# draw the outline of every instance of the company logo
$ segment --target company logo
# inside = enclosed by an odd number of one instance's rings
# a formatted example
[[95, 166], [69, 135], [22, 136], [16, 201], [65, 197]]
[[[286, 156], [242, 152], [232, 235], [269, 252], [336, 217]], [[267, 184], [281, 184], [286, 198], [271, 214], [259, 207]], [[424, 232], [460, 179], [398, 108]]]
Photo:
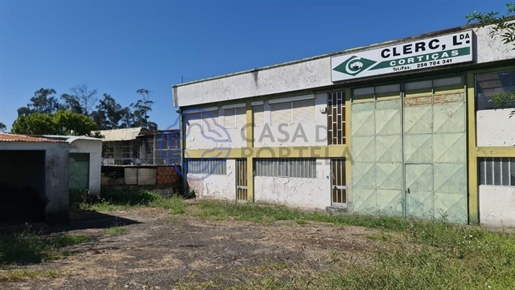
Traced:
[[333, 70], [353, 76], [354, 76], [364, 71], [375, 64], [377, 62], [366, 58], [354, 56], [353, 56], [348, 59], [339, 65], [334, 68]]
[[[167, 128], [167, 131], [173, 128], [179, 128], [181, 116], [186, 129], [182, 137], [178, 129], [170, 134], [166, 132], [160, 135], [159, 147], [161, 155], [167, 164], [172, 164], [181, 177], [190, 180], [202, 180], [209, 176], [221, 166], [225, 166], [225, 161], [229, 155], [231, 149], [228, 145], [232, 142], [231, 137], [227, 130], [216, 121], [212, 112], [199, 109], [189, 109], [181, 112], [172, 125]], [[187, 151], [183, 151], [181, 144], [187, 140], [196, 140], [208, 143], [213, 145], [211, 150], [204, 150], [203, 155], [198, 158], [194, 158], [189, 155]], [[183, 152], [184, 155], [183, 170], [180, 169]], [[211, 152], [216, 152], [216, 156], [212, 156]], [[188, 162], [191, 157], [194, 161]]]

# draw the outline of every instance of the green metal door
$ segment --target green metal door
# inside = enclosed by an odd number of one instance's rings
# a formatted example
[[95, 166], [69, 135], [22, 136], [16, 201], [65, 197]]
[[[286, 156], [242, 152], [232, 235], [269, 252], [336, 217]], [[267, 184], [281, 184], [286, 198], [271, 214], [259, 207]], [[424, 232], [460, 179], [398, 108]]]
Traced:
[[393, 216], [403, 216], [402, 182], [398, 182], [403, 179], [402, 172], [402, 143], [401, 100], [398, 98], [391, 100], [376, 101], [375, 106], [375, 150], [377, 205], [379, 214]]
[[467, 196], [467, 152], [466, 129], [466, 112], [465, 91], [463, 89], [451, 91], [436, 92], [434, 96], [433, 115], [434, 120], [433, 127], [433, 140], [434, 152], [433, 156], [434, 168], [434, 216], [437, 220], [443, 218], [451, 222], [460, 223], [467, 223], [468, 219]]
[[[424, 93], [419, 92], [410, 97], [409, 92], [404, 100], [404, 122], [403, 126], [404, 140], [404, 154], [406, 189], [406, 215], [427, 219], [445, 219], [450, 222], [467, 223], [467, 201], [466, 144], [465, 121], [466, 111], [465, 94], [463, 89], [450, 89], [439, 91], [434, 88]], [[428, 185], [419, 190], [415, 190], [409, 186], [412, 182], [416, 186]], [[426, 190], [432, 181], [430, 195]], [[420, 173], [424, 169], [424, 174]]]
[[[352, 191], [350, 203], [354, 211], [359, 214], [377, 214], [393, 216], [411, 216], [427, 219], [445, 219], [450, 222], [467, 223], [467, 168], [466, 117], [465, 92], [461, 77], [453, 77], [407, 83], [403, 85], [402, 99], [393, 93], [385, 98], [374, 95], [366, 95], [353, 99], [351, 119]], [[375, 91], [365, 88], [360, 91]]]
[[69, 158], [69, 188], [72, 189], [85, 189], [85, 190], [89, 189], [89, 153], [70, 153]]
[[375, 102], [372, 100], [371, 102], [359, 103], [353, 103], [351, 116], [352, 139], [351, 152], [353, 161], [352, 178], [353, 202], [353, 210], [359, 214], [378, 214], [376, 183], [375, 128]]
[[380, 101], [374, 101], [352, 104], [352, 143], [351, 150], [353, 162], [352, 178], [353, 204], [354, 212], [362, 214], [374, 214], [402, 216], [403, 203], [402, 198], [402, 157], [401, 118], [401, 102], [399, 98]]
[[434, 206], [433, 183], [433, 168], [432, 164], [406, 164], [405, 170], [406, 174], [406, 216], [424, 219], [432, 219], [434, 215], [433, 210]]

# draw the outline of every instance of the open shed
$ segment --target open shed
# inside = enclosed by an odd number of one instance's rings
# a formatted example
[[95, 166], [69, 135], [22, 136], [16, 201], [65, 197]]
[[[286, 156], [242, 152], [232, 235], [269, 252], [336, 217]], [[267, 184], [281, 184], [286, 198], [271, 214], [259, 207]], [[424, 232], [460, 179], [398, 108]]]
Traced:
[[69, 217], [68, 172], [69, 144], [60, 140], [20, 135], [0, 133], [0, 223], [7, 222], [43, 222], [66, 221]]

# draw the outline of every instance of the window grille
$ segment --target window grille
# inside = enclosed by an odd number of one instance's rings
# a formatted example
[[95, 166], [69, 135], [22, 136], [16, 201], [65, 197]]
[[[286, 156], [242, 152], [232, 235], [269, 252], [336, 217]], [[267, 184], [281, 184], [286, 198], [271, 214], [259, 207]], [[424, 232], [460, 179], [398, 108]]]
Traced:
[[256, 159], [255, 165], [256, 175], [259, 176], [281, 177], [304, 178], [316, 178], [316, 159], [312, 158], [285, 158], [281, 159], [271, 158], [264, 158], [262, 159]]
[[479, 184], [482, 185], [509, 186], [515, 186], [515, 158], [479, 158]]
[[202, 174], [223, 175], [227, 175], [227, 168], [226, 159], [196, 159], [188, 158], [187, 161], [187, 172], [190, 174]]

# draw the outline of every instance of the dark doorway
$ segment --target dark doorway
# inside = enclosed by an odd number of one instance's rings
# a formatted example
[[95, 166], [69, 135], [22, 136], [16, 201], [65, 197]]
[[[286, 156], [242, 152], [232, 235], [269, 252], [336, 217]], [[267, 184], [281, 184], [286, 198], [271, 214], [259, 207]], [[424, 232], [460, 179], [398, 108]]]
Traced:
[[6, 150], [0, 152], [0, 223], [35, 222], [44, 221], [45, 215], [45, 207], [47, 202], [45, 188], [45, 151], [17, 151]]

